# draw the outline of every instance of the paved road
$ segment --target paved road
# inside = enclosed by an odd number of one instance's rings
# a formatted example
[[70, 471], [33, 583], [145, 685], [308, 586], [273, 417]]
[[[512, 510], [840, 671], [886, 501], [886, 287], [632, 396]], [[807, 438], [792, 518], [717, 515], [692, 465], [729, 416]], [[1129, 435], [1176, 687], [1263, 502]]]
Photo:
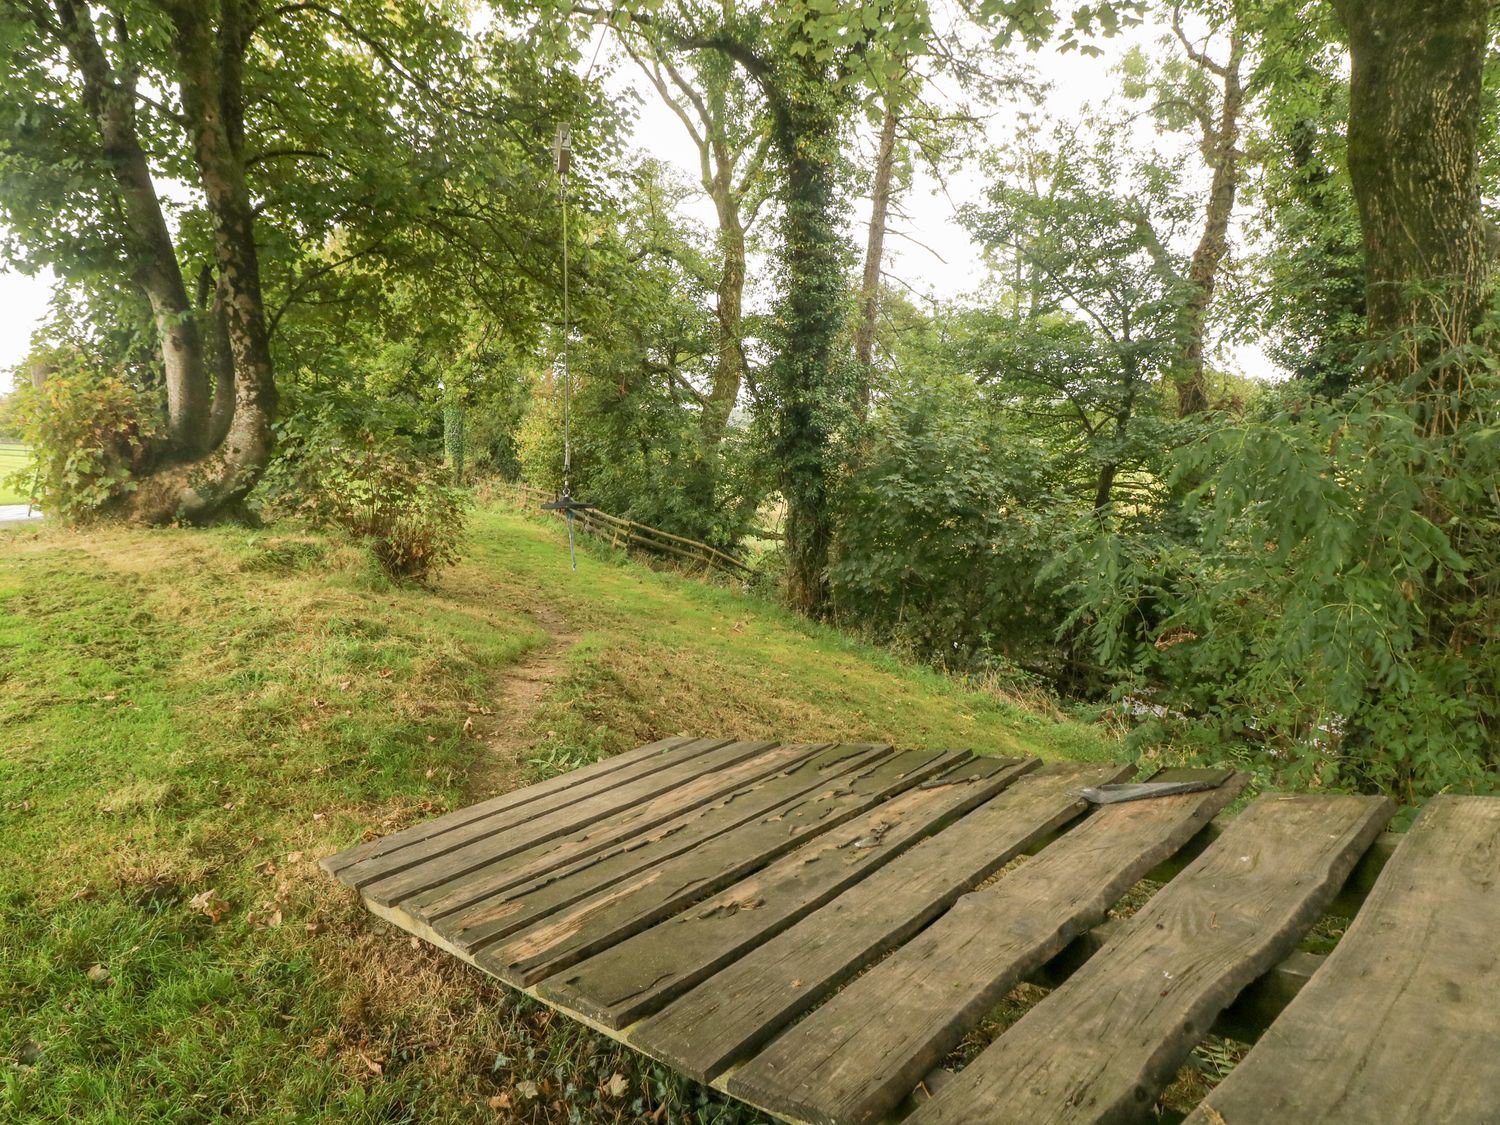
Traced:
[[0, 505], [0, 525], [5, 525], [16, 522], [37, 521], [43, 519], [43, 514], [35, 509], [31, 509], [28, 516], [28, 507], [23, 504], [18, 505]]

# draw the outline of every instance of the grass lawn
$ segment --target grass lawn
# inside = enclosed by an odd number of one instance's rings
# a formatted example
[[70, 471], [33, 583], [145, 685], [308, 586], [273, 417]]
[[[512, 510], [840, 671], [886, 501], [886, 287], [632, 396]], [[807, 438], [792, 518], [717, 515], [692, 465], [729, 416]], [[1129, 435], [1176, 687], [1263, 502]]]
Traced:
[[[287, 532], [18, 529], [0, 532], [0, 1122], [451, 1121], [752, 1121], [739, 1106], [669, 1074], [375, 920], [315, 865], [319, 857], [508, 786], [670, 733], [691, 732], [969, 746], [985, 751], [1104, 757], [1111, 748], [1096, 732], [957, 685], [738, 594], [583, 553], [573, 574], [557, 527], [493, 509], [477, 516], [466, 561], [425, 590], [392, 587], [374, 575], [360, 551], [331, 539]], [[523, 707], [506, 672], [545, 658], [556, 677]]]
[[28, 460], [26, 447], [19, 444], [0, 441], [0, 504], [27, 503], [27, 498], [24, 487], [18, 487], [7, 483], [7, 478], [27, 465]]

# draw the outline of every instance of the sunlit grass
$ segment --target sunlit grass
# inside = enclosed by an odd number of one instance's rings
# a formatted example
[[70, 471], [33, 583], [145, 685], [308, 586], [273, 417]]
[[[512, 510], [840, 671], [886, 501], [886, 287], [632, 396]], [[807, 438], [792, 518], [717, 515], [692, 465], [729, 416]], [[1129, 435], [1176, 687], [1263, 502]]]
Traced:
[[1002, 698], [975, 693], [741, 595], [583, 553], [573, 574], [555, 527], [494, 510], [478, 515], [466, 561], [425, 590], [390, 586], [356, 549], [319, 536], [248, 531], [0, 530], [0, 1106], [0, 1120], [114, 1122], [567, 1120], [571, 1110], [588, 1120], [751, 1120], [754, 1115], [529, 1002], [375, 920], [315, 866], [318, 857], [477, 797], [469, 777], [497, 777], [483, 729], [465, 723], [491, 704], [506, 670], [549, 642], [548, 622], [580, 637], [528, 725], [509, 777], [535, 776], [678, 731], [973, 746], [984, 751], [1103, 754], [1108, 748], [1089, 728], [1051, 723]]
[[20, 503], [24, 504], [28, 500], [26, 486], [9, 483], [9, 479], [16, 473], [23, 473], [29, 462], [28, 452], [25, 446], [15, 443], [0, 441], [0, 505]]

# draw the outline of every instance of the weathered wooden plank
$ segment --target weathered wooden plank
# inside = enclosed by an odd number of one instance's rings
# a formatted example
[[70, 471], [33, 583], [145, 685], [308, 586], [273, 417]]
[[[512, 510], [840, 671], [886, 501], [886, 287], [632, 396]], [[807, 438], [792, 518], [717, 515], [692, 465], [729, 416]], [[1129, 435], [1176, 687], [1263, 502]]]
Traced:
[[867, 814], [822, 835], [694, 908], [633, 936], [550, 979], [538, 992], [544, 999], [581, 1014], [613, 1030], [655, 1010], [735, 959], [738, 955], [789, 926], [880, 869], [998, 793], [1036, 763], [979, 759], [924, 785], [897, 796]]
[[962, 894], [1005, 865], [1037, 839], [1080, 815], [1087, 807], [1077, 790], [1131, 776], [1132, 767], [1057, 763], [1030, 774], [934, 837], [921, 843], [784, 932], [747, 953], [629, 1031], [629, 1044], [704, 1082], [759, 1047], [800, 1014], [818, 1004], [862, 968], [905, 941]]
[[[1325, 956], [1298, 950], [1287, 956], [1244, 990], [1218, 1017], [1210, 1030], [1213, 1034], [1252, 1044], [1309, 981], [1325, 960]], [[1029, 981], [1050, 989], [1058, 987], [1120, 932], [1124, 920], [1111, 920], [1081, 935], [1057, 956], [1029, 977]], [[1371, 848], [1378, 846], [1381, 836]]]
[[[829, 749], [829, 744], [790, 744], [777, 746], [741, 762], [699, 776], [641, 803], [618, 811], [578, 831], [550, 839], [402, 900], [405, 910], [432, 920], [507, 889], [533, 880], [623, 842], [628, 841], [730, 793], [787, 770]], [[838, 751], [839, 756], [850, 758], [865, 755], [876, 748], [871, 744], [850, 744]]]
[[1383, 798], [1336, 796], [1263, 797], [1238, 816], [1210, 849], [1123, 924], [1120, 933], [1066, 983], [1045, 998], [985, 1050], [951, 1084], [909, 1118], [910, 1125], [947, 1125], [1003, 1119], [1016, 1125], [1119, 1122], [1141, 1118], [1222, 1009], [1246, 986], [1288, 953], [1320, 915], [1395, 809]]
[[[676, 735], [525, 787], [450, 812], [324, 858], [320, 866], [335, 876], [343, 869], [499, 813], [510, 813], [516, 823], [527, 814], [537, 815], [555, 808], [581, 793], [596, 792], [605, 787], [664, 768], [684, 758], [727, 744], [729, 739], [700, 739]], [[542, 798], [555, 798], [546, 803]]]
[[[423, 917], [447, 940], [463, 950], [477, 949], [536, 925], [540, 920], [623, 881], [762, 816], [782, 814], [785, 806], [814, 793], [836, 790], [848, 782], [858, 787], [872, 766], [891, 757], [890, 748], [842, 744], [823, 751], [770, 778], [740, 788], [642, 835], [449, 912], [431, 908]], [[876, 786], [892, 783], [886, 776], [873, 779]]]
[[[1328, 914], [1353, 918], [1403, 837], [1402, 833], [1387, 830], [1377, 837], [1362, 857], [1338, 894], [1329, 905]], [[1180, 851], [1146, 876], [1164, 884], [1182, 871], [1222, 834], [1233, 817], [1226, 812], [1207, 825]]]
[[1218, 790], [1114, 805], [1100, 809], [990, 887], [961, 897], [950, 911], [790, 1029], [724, 1081], [727, 1092], [789, 1118], [854, 1125], [877, 1120], [898, 1105], [915, 1086], [1015, 984], [1063, 949], [1073, 938], [1102, 921], [1109, 907], [1147, 872], [1180, 847], [1237, 795], [1246, 780], [1238, 775]]
[[884, 800], [968, 761], [971, 756], [964, 751], [910, 751], [883, 761], [808, 796], [803, 797], [607, 889], [532, 928], [477, 952], [474, 963], [511, 984], [527, 987], [719, 891], [814, 836], [829, 831]]
[[1318, 1122], [1322, 1125], [1430, 1125], [1489, 1125], [1500, 1120], [1500, 830], [1500, 801], [1492, 797], [1434, 797], [1408, 832], [1325, 965], [1239, 1065], [1187, 1120], [1194, 1125]]
[[364, 898], [384, 906], [393, 905], [406, 897], [456, 879], [476, 869], [568, 833], [576, 832], [609, 816], [632, 807], [708, 773], [760, 755], [776, 744], [764, 742], [734, 742], [591, 796], [582, 796], [552, 811], [514, 825], [487, 820], [456, 828], [437, 838], [417, 843], [391, 854], [367, 860], [340, 873], [340, 877], [361, 891]]

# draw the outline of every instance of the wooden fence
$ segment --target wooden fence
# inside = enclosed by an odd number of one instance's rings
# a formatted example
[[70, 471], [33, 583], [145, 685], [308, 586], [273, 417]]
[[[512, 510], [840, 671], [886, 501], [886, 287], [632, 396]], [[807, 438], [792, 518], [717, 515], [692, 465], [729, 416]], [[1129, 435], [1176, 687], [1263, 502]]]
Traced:
[[[575, 526], [611, 543], [615, 547], [634, 547], [654, 554], [671, 556], [742, 579], [754, 573], [751, 567], [727, 554], [706, 544], [594, 509], [587, 509], [574, 512]], [[521, 481], [504, 486], [511, 490], [517, 508], [535, 510], [557, 498], [553, 494]], [[565, 518], [563, 512], [553, 512], [559, 518]]]

